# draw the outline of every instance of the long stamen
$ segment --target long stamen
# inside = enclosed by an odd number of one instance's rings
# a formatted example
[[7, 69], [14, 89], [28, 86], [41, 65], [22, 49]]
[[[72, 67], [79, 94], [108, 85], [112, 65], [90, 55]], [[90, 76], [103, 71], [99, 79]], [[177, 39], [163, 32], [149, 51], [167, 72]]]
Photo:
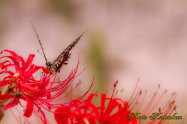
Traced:
[[159, 84], [156, 89], [156, 90], [151, 99], [148, 103], [143, 112], [142, 113], [142, 114], [146, 114], [151, 107], [151, 106], [154, 102], [156, 99], [156, 97], [160, 88], [160, 84]]
[[118, 83], [118, 81], [116, 81], [113, 87], [114, 87], [112, 93], [112, 95], [111, 95], [109, 103], [107, 108], [103, 116], [105, 116], [107, 113], [111, 105], [111, 103], [113, 99], [116, 88], [116, 87]]
[[128, 99], [128, 103], [131, 103], [131, 101], [134, 97], [135, 92], [137, 88], [139, 81], [139, 77], [136, 83], [135, 87], [131, 96], [129, 100]]

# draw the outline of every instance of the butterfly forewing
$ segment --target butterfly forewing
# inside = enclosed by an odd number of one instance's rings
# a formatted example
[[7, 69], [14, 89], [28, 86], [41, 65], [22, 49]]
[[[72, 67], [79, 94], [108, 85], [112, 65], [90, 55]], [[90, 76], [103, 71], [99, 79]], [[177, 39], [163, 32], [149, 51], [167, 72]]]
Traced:
[[67, 64], [68, 59], [69, 59], [71, 54], [70, 53], [70, 52], [72, 49], [78, 42], [82, 36], [84, 34], [81, 34], [78, 38], [67, 47], [57, 58], [53, 63], [49, 64], [49, 67], [48, 67], [51, 73], [52, 74], [59, 71], [62, 66], [66, 64]]

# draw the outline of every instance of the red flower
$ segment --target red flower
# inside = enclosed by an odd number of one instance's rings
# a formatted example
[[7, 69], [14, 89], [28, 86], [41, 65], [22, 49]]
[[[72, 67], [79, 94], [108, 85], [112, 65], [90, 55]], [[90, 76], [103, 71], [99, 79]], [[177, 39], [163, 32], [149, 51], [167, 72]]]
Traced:
[[[68, 94], [64, 94], [67, 89], [73, 80], [76, 76], [76, 73], [78, 69], [78, 63], [76, 67], [73, 71], [72, 71], [66, 79], [62, 81], [61, 80], [56, 74], [52, 75], [50, 75], [49, 71], [45, 67], [32, 64], [35, 55], [34, 54], [30, 54], [26, 61], [22, 57], [18, 55], [14, 52], [9, 50], [5, 50], [1, 52], [1, 54], [5, 52], [11, 55], [8, 55], [0, 57], [1, 62], [0, 65], [0, 73], [1, 77], [3, 77], [0, 81], [0, 86], [3, 90], [1, 92], [0, 97], [0, 101], [4, 104], [3, 109], [4, 107], [4, 110], [11, 108], [19, 104], [23, 107], [25, 102], [26, 102], [24, 114], [24, 116], [29, 117], [32, 115], [33, 111], [38, 112], [40, 112], [39, 116], [40, 116], [44, 123], [48, 123], [46, 121], [45, 115], [42, 110], [42, 108], [52, 111], [55, 108], [59, 107], [62, 102], [62, 98], [66, 97], [67, 95]], [[41, 73], [43, 74], [39, 73], [39, 69]], [[65, 95], [63, 97], [62, 94], [63, 94]]]
[[[74, 87], [69, 90], [69, 92], [66, 92], [69, 87], [74, 79], [77, 75], [78, 68], [79, 62], [76, 67], [63, 82], [57, 74], [51, 75], [45, 67], [32, 64], [35, 54], [30, 54], [26, 61], [22, 57], [18, 55], [14, 52], [9, 50], [4, 50], [1, 54], [4, 52], [8, 53], [8, 55], [0, 57], [0, 75], [3, 79], [0, 79], [0, 88], [2, 89], [0, 93], [0, 104], [5, 110], [13, 107], [17, 105], [21, 105], [25, 109], [23, 115], [26, 117], [30, 117], [34, 112], [42, 121], [45, 124], [48, 122], [43, 111], [44, 108], [49, 111], [54, 112], [55, 118], [58, 124], [120, 124], [135, 124], [140, 123], [145, 120], [139, 120], [135, 113], [141, 113], [140, 116], [144, 115], [148, 116], [156, 110], [164, 115], [172, 115], [176, 109], [175, 102], [175, 95], [174, 93], [170, 96], [168, 100], [165, 100], [165, 105], [160, 105], [162, 99], [164, 99], [167, 92], [166, 90], [159, 96], [158, 91], [160, 88], [160, 84], [157, 88], [153, 96], [147, 104], [145, 102], [147, 91], [137, 90], [137, 84], [128, 102], [118, 98], [113, 97], [116, 91], [117, 81], [115, 84], [111, 97], [107, 97], [105, 93], [101, 94], [100, 100], [100, 104], [95, 104], [93, 100], [97, 95], [93, 93], [89, 95], [87, 99], [83, 100], [82, 99], [88, 92], [94, 83], [90, 87], [84, 94], [69, 102], [63, 103], [62, 100], [66, 97], [72, 93], [79, 83]], [[159, 120], [156, 118], [146, 121], [149, 124], [155, 123], [160, 124], [168, 122], [167, 120]]]
[[95, 105], [92, 100], [98, 94], [91, 94], [81, 105], [77, 105], [66, 107], [62, 107], [57, 109], [55, 113], [55, 118], [58, 124], [98, 124], [96, 123], [103, 124], [136, 124], [137, 122], [133, 117], [130, 121], [128, 118], [129, 115], [131, 111], [127, 102], [119, 98], [113, 98], [114, 96], [116, 84], [114, 85], [114, 89], [111, 97], [109, 98], [105, 95], [107, 94], [101, 94], [100, 105]]
[[[132, 95], [128, 101], [125, 101], [119, 98], [114, 98], [114, 95], [116, 87], [116, 83], [113, 90], [112, 95], [109, 99], [106, 95], [105, 93], [101, 94], [100, 101], [99, 99], [100, 104], [95, 104], [93, 101], [94, 97], [98, 95], [93, 93], [81, 104], [77, 104], [66, 106], [62, 106], [56, 110], [54, 115], [57, 123], [60, 124], [138, 124], [142, 122], [144, 122], [148, 124], [160, 124], [167, 123], [169, 120], [160, 119], [152, 114], [156, 113], [161, 115], [162, 116], [172, 116], [174, 113], [176, 109], [175, 102], [175, 93], [173, 93], [166, 101], [166, 97], [167, 90], [165, 90], [159, 97], [159, 92], [160, 86], [159, 84], [155, 92], [149, 102], [145, 102], [147, 91], [143, 92], [142, 90], [135, 91], [137, 90], [137, 84], [136, 86], [132, 94]], [[163, 104], [158, 104], [161, 103], [162, 99], [165, 99]]]

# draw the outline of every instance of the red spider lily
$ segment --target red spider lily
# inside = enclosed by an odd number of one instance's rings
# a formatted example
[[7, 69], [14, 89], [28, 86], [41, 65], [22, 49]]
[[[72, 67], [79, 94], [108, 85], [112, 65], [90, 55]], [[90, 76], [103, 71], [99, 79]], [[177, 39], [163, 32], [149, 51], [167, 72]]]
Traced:
[[[33, 60], [35, 55], [34, 54], [30, 54], [27, 59], [26, 62], [22, 57], [18, 55], [14, 52], [9, 50], [5, 50], [1, 52], [1, 54], [5, 52], [9, 54], [9, 55], [4, 56], [0, 57], [1, 62], [0, 65], [0, 73], [1, 77], [3, 77], [0, 81], [0, 86], [2, 89], [0, 96], [0, 101], [3, 105], [4, 110], [11, 108], [19, 104], [22, 105], [23, 101], [27, 102], [26, 103], [24, 114], [24, 116], [29, 117], [32, 115], [33, 111], [38, 112], [39, 112], [38, 116], [42, 119], [43, 123], [47, 123], [44, 112], [43, 113], [42, 108], [52, 111], [52, 109], [56, 108], [60, 106], [62, 99], [68, 94], [65, 94], [66, 90], [73, 80], [77, 75], [78, 65], [80, 64], [77, 64], [76, 68], [72, 71], [66, 79], [62, 81], [61, 81], [59, 77], [58, 79], [56, 74], [53, 75], [49, 74], [49, 70], [42, 66], [38, 66], [32, 63]], [[36, 78], [36, 75], [39, 75], [39, 71], [43, 72], [40, 78]], [[82, 97], [78, 98], [80, 100], [81, 98]], [[61, 95], [64, 94], [64, 96]]]
[[[116, 87], [116, 83], [113, 90], [112, 95], [109, 99], [106, 95], [105, 93], [101, 94], [100, 100], [100, 104], [98, 105], [93, 102], [94, 97], [98, 96], [97, 95], [97, 94], [92, 93], [83, 103], [75, 106], [75, 105], [67, 107], [62, 106], [56, 110], [54, 115], [57, 123], [60, 124], [138, 124], [142, 122], [144, 122], [148, 124], [165, 124], [169, 122], [169, 120], [158, 119], [158, 117], [154, 118], [156, 116], [150, 116], [155, 112], [162, 114], [160, 115], [172, 116], [174, 113], [176, 109], [175, 102], [175, 93], [174, 93], [166, 100], [164, 104], [159, 104], [164, 98], [166, 99], [165, 95], [166, 97], [167, 90], [166, 90], [159, 96], [158, 92], [160, 88], [160, 84], [157, 88], [153, 96], [148, 103], [145, 103], [145, 100], [147, 92], [143, 92], [142, 90], [135, 91], [137, 90], [137, 85], [132, 94], [132, 95], [128, 101], [125, 101], [119, 98], [114, 98], [114, 95]], [[143, 118], [146, 116], [146, 119]]]
[[106, 94], [101, 94], [100, 105], [95, 105], [92, 100], [98, 94], [92, 94], [85, 100], [83, 104], [75, 106], [71, 106], [67, 108], [65, 107], [58, 108], [55, 113], [55, 118], [58, 124], [98, 124], [96, 123], [103, 124], [135, 124], [138, 122], [133, 118], [129, 120], [128, 117], [131, 111], [127, 102], [119, 98], [114, 98], [113, 99], [116, 85], [115, 83], [112, 95], [110, 98], [106, 97]]
[[[66, 103], [62, 103], [62, 99], [66, 97], [72, 93], [79, 83], [67, 93], [66, 92], [67, 89], [78, 74], [77, 74], [79, 62], [76, 67], [69, 75], [66, 79], [62, 81], [56, 74], [51, 75], [45, 67], [32, 64], [35, 54], [30, 54], [26, 61], [22, 57], [18, 55], [14, 52], [9, 50], [4, 50], [1, 54], [5, 51], [8, 55], [0, 57], [0, 75], [2, 79], [0, 81], [0, 86], [1, 90], [0, 95], [0, 103], [1, 107], [5, 110], [13, 107], [17, 105], [20, 105], [25, 108], [23, 116], [30, 117], [34, 112], [39, 119], [41, 119], [44, 124], [46, 124], [47, 120], [43, 111], [43, 109], [53, 112], [55, 111], [55, 118], [58, 124], [120, 124], [137, 124], [143, 122], [137, 118], [135, 114], [130, 114], [133, 113], [139, 112], [143, 115], [150, 115], [156, 109], [164, 115], [169, 115], [173, 114], [176, 108], [175, 103], [175, 93], [165, 101], [165, 105], [161, 106], [159, 104], [161, 100], [165, 98], [167, 91], [164, 91], [159, 97], [158, 90], [160, 89], [160, 85], [158, 86], [156, 91], [153, 96], [147, 104], [143, 102], [145, 102], [147, 91], [143, 92], [142, 90], [136, 90], [137, 84], [128, 102], [119, 98], [115, 98], [114, 96], [116, 89], [117, 82], [115, 83], [113, 91], [111, 97], [107, 97], [105, 93], [101, 94], [100, 101], [99, 105], [94, 103], [93, 99], [98, 95], [93, 93], [89, 95], [87, 99], [83, 100], [82, 99], [88, 92], [94, 83], [90, 87], [83, 95], [76, 98], [76, 99]], [[148, 124], [160, 124], [167, 123], [167, 120], [157, 120], [156, 118], [151, 120], [147, 121]], [[26, 123], [30, 123], [26, 118]], [[38, 73], [42, 71], [42, 74]], [[38, 75], [41, 76], [37, 78]]]

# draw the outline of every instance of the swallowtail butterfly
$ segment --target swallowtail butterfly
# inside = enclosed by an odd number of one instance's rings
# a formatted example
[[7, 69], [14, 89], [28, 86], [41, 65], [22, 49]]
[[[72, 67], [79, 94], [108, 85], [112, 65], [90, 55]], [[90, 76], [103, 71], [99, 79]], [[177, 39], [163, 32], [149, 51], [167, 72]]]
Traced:
[[41, 40], [40, 40], [37, 32], [33, 24], [33, 28], [39, 43], [43, 54], [46, 62], [46, 66], [48, 70], [49, 70], [51, 74], [53, 74], [60, 71], [60, 69], [63, 65], [67, 64], [68, 59], [69, 59], [71, 54], [70, 53], [70, 52], [72, 49], [78, 42], [84, 33], [83, 33], [70, 44], [53, 62], [48, 62], [48, 61], [43, 48], [42, 45]]

